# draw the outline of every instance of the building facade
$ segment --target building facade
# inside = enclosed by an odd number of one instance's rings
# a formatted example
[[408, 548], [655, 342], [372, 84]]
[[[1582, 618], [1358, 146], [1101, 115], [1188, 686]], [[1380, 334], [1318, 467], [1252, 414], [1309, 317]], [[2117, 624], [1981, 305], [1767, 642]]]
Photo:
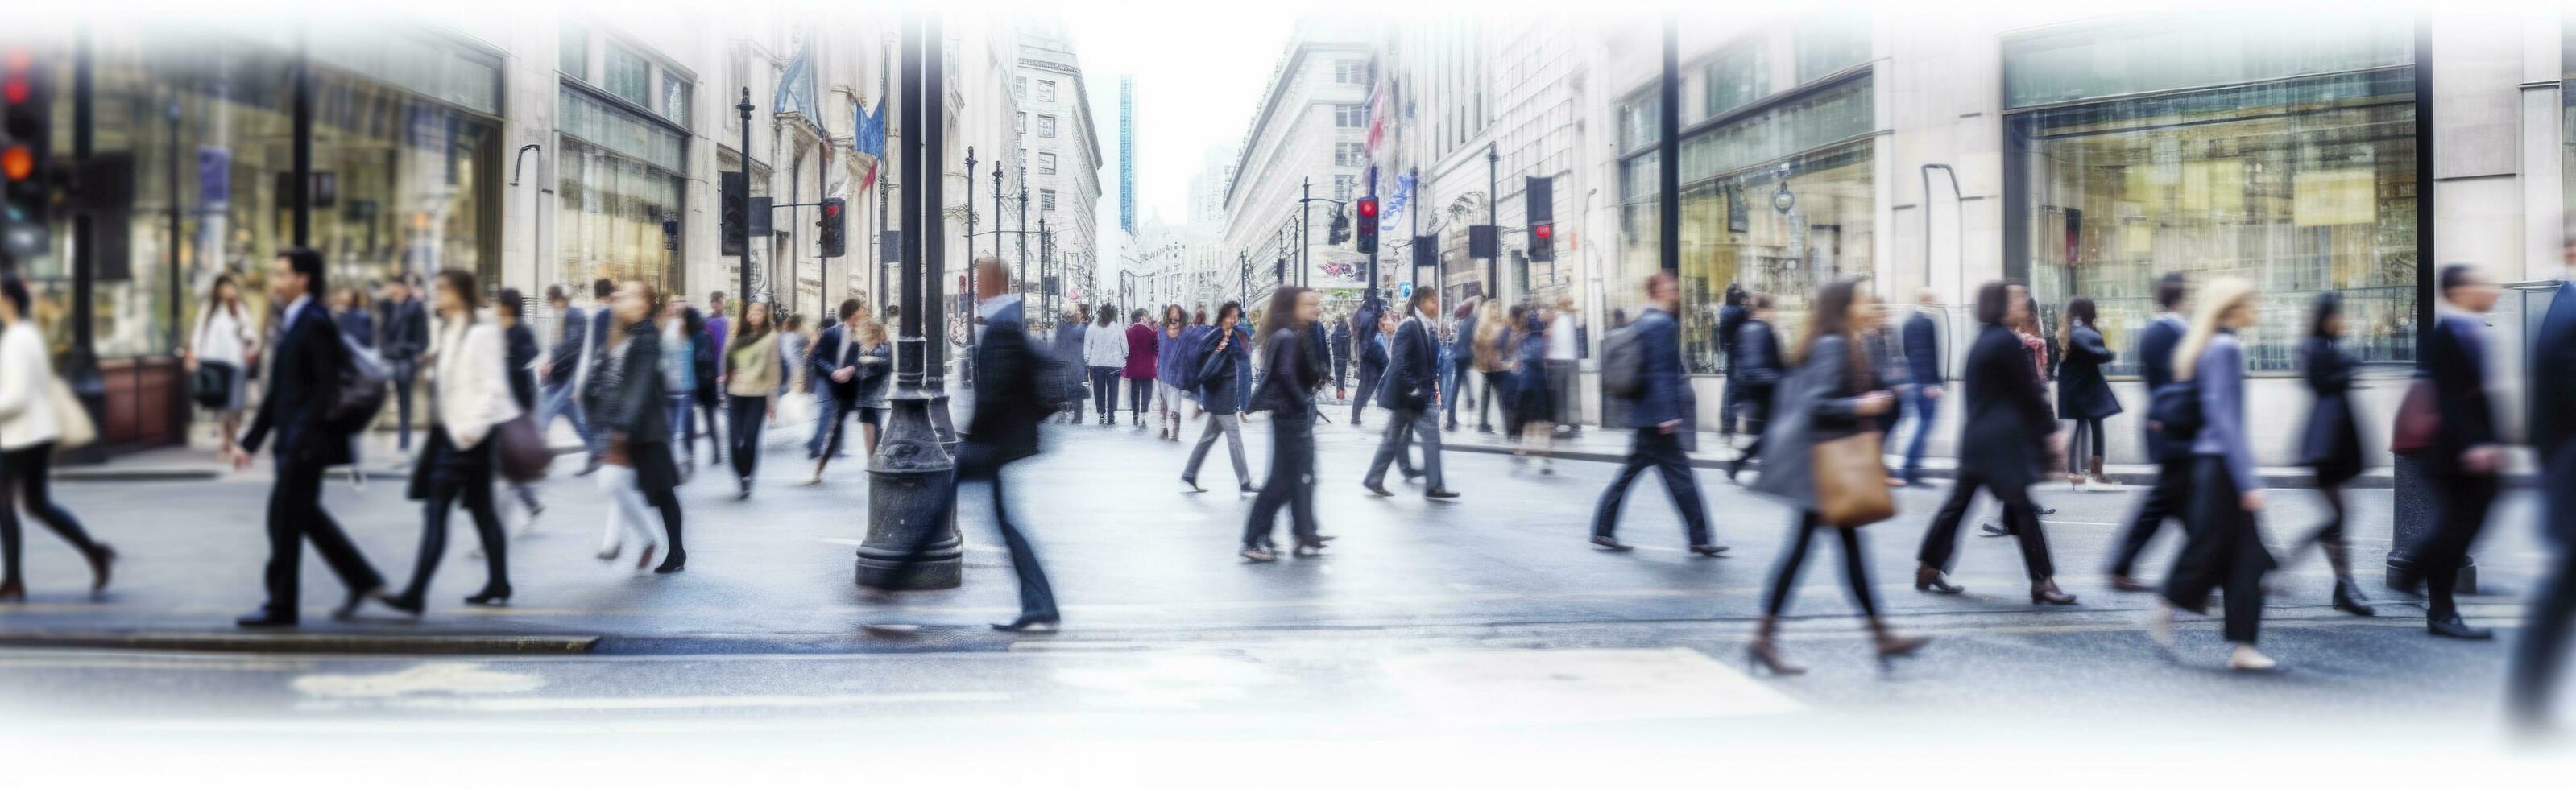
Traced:
[[1374, 82], [1376, 33], [1368, 26], [1310, 20], [1299, 23], [1248, 124], [1225, 195], [1224, 249], [1248, 280], [1249, 304], [1259, 304], [1278, 284], [1303, 282], [1326, 292], [1328, 302], [1354, 302], [1362, 286], [1363, 259], [1349, 248], [1323, 244], [1334, 205], [1301, 202], [1309, 195], [1318, 200], [1347, 200], [1366, 193], [1365, 106]]
[[[1069, 284], [1078, 261], [1092, 259], [1100, 247], [1096, 215], [1103, 192], [1100, 179], [1103, 152], [1091, 111], [1082, 70], [1061, 21], [1041, 17], [1020, 22], [1019, 73], [1015, 78], [1015, 93], [1024, 82], [1026, 91], [1019, 114], [1024, 123], [1020, 152], [1028, 181], [1028, 227], [1022, 229], [1016, 216], [1002, 224], [1027, 231], [1030, 268], [1042, 270], [1020, 272], [1030, 294], [1041, 294], [1047, 276], [1057, 277], [1060, 297], [1074, 300]], [[1052, 240], [1043, 245], [1037, 232], [1042, 224]], [[1017, 253], [1017, 239], [1006, 239], [1006, 250]]]

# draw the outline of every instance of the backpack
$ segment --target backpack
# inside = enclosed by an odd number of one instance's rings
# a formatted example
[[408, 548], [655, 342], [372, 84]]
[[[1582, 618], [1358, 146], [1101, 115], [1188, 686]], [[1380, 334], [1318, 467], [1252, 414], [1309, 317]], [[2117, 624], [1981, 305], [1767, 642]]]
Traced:
[[367, 428], [382, 410], [390, 392], [390, 372], [378, 353], [345, 335], [336, 335], [344, 349], [321, 421], [327, 427], [343, 435], [358, 433]]
[[1646, 387], [1646, 379], [1642, 333], [1635, 323], [1613, 331], [1604, 338], [1601, 371], [1604, 392], [1609, 396], [1632, 400], [1642, 395]]
[[2177, 380], [2164, 385], [2152, 391], [2148, 419], [2158, 424], [2163, 435], [2170, 441], [2188, 443], [2194, 440], [2204, 424], [2197, 380]]

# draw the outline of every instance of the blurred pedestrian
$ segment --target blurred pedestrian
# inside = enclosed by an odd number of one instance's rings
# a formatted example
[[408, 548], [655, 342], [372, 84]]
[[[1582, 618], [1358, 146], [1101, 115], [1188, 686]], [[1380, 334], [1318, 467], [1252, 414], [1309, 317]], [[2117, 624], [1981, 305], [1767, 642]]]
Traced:
[[1269, 474], [1255, 499], [1245, 528], [1241, 556], [1253, 562], [1270, 562], [1278, 559], [1272, 536], [1279, 509], [1284, 506], [1291, 511], [1293, 552], [1300, 557], [1318, 555], [1329, 538], [1320, 535], [1312, 498], [1315, 479], [1313, 424], [1317, 416], [1314, 394], [1326, 381], [1324, 364], [1309, 349], [1310, 328], [1320, 314], [1321, 293], [1298, 286], [1275, 287], [1260, 331], [1265, 340], [1261, 355], [1262, 372], [1250, 399], [1251, 411], [1269, 411], [1273, 432]]
[[1713, 330], [1715, 345], [1722, 357], [1721, 371], [1724, 377], [1721, 389], [1720, 418], [1717, 434], [1721, 442], [1732, 445], [1736, 432], [1737, 404], [1740, 400], [1736, 346], [1742, 325], [1751, 317], [1747, 304], [1747, 293], [1739, 283], [1731, 282], [1726, 285]]
[[2576, 227], [2570, 227], [2565, 255], [2569, 277], [2552, 294], [2550, 306], [2534, 335], [2529, 398], [2532, 403], [2561, 404], [2557, 407], [2533, 408], [2532, 443], [2541, 463], [2545, 536], [2556, 551], [2526, 613], [2521, 636], [2509, 665], [2508, 710], [2514, 725], [2528, 733], [2547, 730], [2564, 670], [2571, 626], [2576, 624], [2576, 410], [2563, 405], [2576, 401]]
[[722, 312], [704, 312], [684, 304], [685, 323], [690, 339], [692, 369], [687, 399], [691, 406], [687, 428], [679, 437], [683, 455], [690, 458], [691, 467], [684, 471], [684, 479], [694, 476], [694, 440], [702, 434], [710, 450], [710, 466], [721, 466], [724, 462], [724, 444], [720, 437], [719, 403], [721, 360], [725, 347], [710, 318]]
[[1772, 323], [1775, 316], [1773, 296], [1763, 293], [1748, 293], [1746, 297], [1747, 318], [1737, 330], [1730, 355], [1735, 372], [1729, 379], [1735, 383], [1737, 413], [1728, 418], [1740, 418], [1743, 430], [1755, 436], [1752, 443], [1742, 449], [1726, 468], [1728, 480], [1736, 480], [1744, 467], [1762, 454], [1762, 441], [1776, 386], [1787, 374], [1776, 330]]
[[[1883, 388], [1859, 339], [1882, 321], [1876, 300], [1853, 279], [1843, 278], [1824, 286], [1811, 307], [1792, 377], [1784, 380], [1775, 417], [1766, 427], [1761, 476], [1751, 489], [1782, 499], [1795, 508], [1791, 541], [1774, 569], [1755, 638], [1747, 649], [1748, 660], [1783, 675], [1804, 673], [1804, 668], [1785, 662], [1775, 643], [1778, 619], [1784, 613], [1814, 534], [1828, 528], [1838, 536], [1844, 556], [1844, 573], [1854, 601], [1867, 620], [1879, 661], [1912, 654], [1929, 639], [1895, 635], [1879, 616], [1875, 594], [1868, 580], [1867, 559], [1859, 532], [1864, 523], [1828, 523], [1824, 518], [1826, 492], [1818, 476], [1834, 471], [1817, 469], [1811, 456], [1819, 445], [1861, 434], [1880, 432], [1878, 418], [1897, 408], [1893, 394]], [[1861, 484], [1880, 485], [1885, 474], [1873, 471]]]
[[579, 406], [580, 385], [595, 354], [596, 320], [606, 316], [604, 308], [594, 311], [573, 307], [564, 286], [552, 285], [547, 288], [547, 302], [555, 317], [551, 323], [553, 336], [537, 366], [540, 389], [536, 426], [540, 435], [547, 434], [558, 417], [568, 419], [585, 449], [584, 474], [594, 471], [598, 462], [597, 443], [586, 414]]
[[1560, 295], [1547, 315], [1543, 369], [1549, 408], [1547, 421], [1576, 432], [1580, 429], [1578, 384], [1580, 360], [1583, 355], [1582, 331], [1573, 298]]
[[2423, 449], [2423, 464], [2435, 495], [2435, 527], [2405, 549], [2426, 587], [2428, 632], [2435, 636], [2474, 640], [2491, 639], [2491, 631], [2466, 624], [2454, 604], [2459, 571], [2483, 526], [2496, 494], [2503, 463], [2503, 444], [2490, 405], [2484, 331], [2484, 315], [2500, 299], [2501, 289], [2476, 267], [2452, 263], [2441, 268], [2438, 281], [2444, 306], [2432, 327], [2422, 333], [2417, 376], [2429, 380], [2436, 419], [2431, 444]]
[[363, 290], [356, 288], [344, 288], [332, 302], [334, 322], [344, 337], [352, 338], [362, 346], [373, 349], [375, 340], [375, 320], [368, 297]]
[[[1507, 309], [1498, 301], [1487, 301], [1479, 308], [1472, 347], [1475, 367], [1484, 385], [1484, 399], [1501, 410], [1506, 439], [1516, 442], [1518, 437], [1511, 410], [1517, 399], [1513, 393], [1513, 373], [1517, 363], [1513, 338], [1521, 328], [1517, 306]], [[1484, 417], [1480, 406], [1480, 420]]]
[[1199, 401], [1209, 421], [1191, 452], [1180, 479], [1193, 492], [1205, 492], [1195, 481], [1202, 462], [1221, 434], [1226, 441], [1241, 493], [1253, 494], [1258, 490], [1251, 482], [1240, 428], [1243, 399], [1239, 380], [1244, 362], [1250, 355], [1250, 335], [1242, 326], [1243, 311], [1240, 302], [1227, 301], [1216, 312], [1215, 334], [1207, 340], [1198, 360]]
[[2313, 393], [2311, 411], [2300, 440], [2300, 461], [2314, 471], [2316, 485], [2330, 512], [2324, 524], [2292, 545], [2294, 552], [2312, 543], [2320, 546], [2336, 580], [2330, 603], [2335, 609], [2361, 616], [2372, 616], [2375, 612], [2353, 578], [2349, 546], [2343, 536], [2348, 507], [2342, 488], [2362, 472], [2363, 460], [2354, 407], [2349, 395], [2359, 365], [2338, 346], [2345, 327], [2342, 294], [2324, 290], [2315, 299], [2307, 338], [2301, 344], [2306, 382]]
[[2103, 335], [2096, 327], [2097, 309], [2092, 299], [2080, 296], [2070, 300], [2062, 314], [2059, 335], [2063, 357], [2059, 366], [2058, 413], [2062, 419], [2073, 422], [2069, 432], [2066, 473], [2067, 482], [2080, 488], [2087, 481], [2101, 486], [2112, 483], [2103, 470], [2106, 444], [2103, 420], [2124, 411], [2100, 367], [2117, 360], [2117, 353], [2106, 345]]
[[1116, 325], [1117, 315], [1115, 307], [1104, 304], [1096, 312], [1093, 325], [1086, 333], [1084, 341], [1084, 360], [1089, 372], [1093, 398], [1098, 412], [1098, 423], [1104, 426], [1115, 425], [1121, 371], [1127, 363], [1128, 348], [1126, 331]]
[[1912, 423], [1911, 435], [1907, 441], [1898, 478], [1909, 485], [1921, 485], [1920, 466], [1938, 411], [1938, 400], [1943, 393], [1942, 350], [1935, 316], [1939, 311], [1937, 292], [1927, 287], [1917, 293], [1918, 308], [1906, 318], [1901, 329], [1902, 350], [1910, 383], [1903, 391], [1905, 408]]
[[1175, 364], [1186, 364], [1189, 360], [1180, 359], [1184, 332], [1189, 328], [1187, 312], [1179, 304], [1167, 304], [1155, 334], [1156, 350], [1155, 391], [1158, 438], [1169, 441], [1179, 441], [1185, 404], [1183, 394], [1173, 383], [1179, 378]]
[[[1595, 507], [1591, 543], [1604, 549], [1621, 552], [1631, 548], [1615, 539], [1615, 528], [1627, 490], [1639, 474], [1651, 467], [1659, 474], [1685, 527], [1690, 554], [1715, 557], [1728, 549], [1713, 542], [1707, 511], [1686, 453], [1687, 442], [1693, 441], [1696, 402], [1682, 365], [1680, 327], [1674, 316], [1681, 305], [1678, 281], [1672, 272], [1660, 272], [1648, 277], [1646, 288], [1647, 301], [1636, 320], [1620, 330], [1636, 333], [1641, 367], [1635, 373], [1641, 389], [1622, 406], [1633, 437], [1625, 459]], [[1484, 319], [1500, 320], [1490, 312]]]
[[776, 398], [784, 395], [783, 365], [778, 346], [782, 334], [771, 330], [769, 304], [757, 302], [745, 302], [740, 326], [734, 328], [723, 369], [723, 385], [726, 395], [728, 423], [726, 433], [731, 445], [733, 467], [738, 485], [737, 499], [748, 499], [761, 453], [763, 425], [776, 422]]
[[1147, 309], [1131, 309], [1128, 326], [1125, 330], [1125, 358], [1121, 373], [1130, 403], [1131, 426], [1141, 427], [1143, 416], [1152, 404], [1156, 361], [1156, 328]]
[[219, 455], [233, 452], [246, 402], [247, 383], [260, 351], [252, 312], [245, 308], [235, 277], [228, 273], [217, 276], [200, 311], [199, 321], [185, 354], [184, 365], [195, 380], [195, 399], [217, 415], [220, 433]]
[[[525, 306], [523, 293], [514, 288], [502, 288], [496, 295], [493, 308], [494, 322], [500, 329], [505, 352], [504, 359], [509, 393], [520, 414], [534, 414], [537, 406], [537, 385], [534, 373], [540, 354], [535, 332], [520, 319]], [[504, 480], [527, 513], [520, 527], [521, 534], [528, 531], [545, 509], [533, 483]]]
[[2168, 576], [2148, 634], [2157, 645], [2170, 649], [2173, 644], [2172, 628], [2176, 609], [2205, 613], [2211, 591], [2223, 588], [2224, 638], [2233, 645], [2229, 668], [2242, 671], [2268, 671], [2278, 664], [2255, 648], [2265, 593], [2263, 576], [2278, 565], [2261, 540], [2258, 518], [2264, 504], [2244, 418], [2244, 353], [2237, 331], [2256, 325], [2258, 294], [2249, 282], [2224, 278], [2209, 285], [2173, 361], [2177, 381], [2195, 388], [2201, 421], [2190, 445], [2194, 459], [2187, 529], [2189, 536]]
[[[1404, 319], [1399, 323], [1391, 312], [1382, 318], [1378, 334], [1386, 338], [1388, 362], [1380, 377], [1379, 405], [1390, 412], [1385, 432], [1362, 484], [1372, 493], [1383, 496], [1392, 494], [1382, 484], [1389, 465], [1396, 465], [1408, 479], [1427, 475], [1426, 500], [1451, 500], [1459, 495], [1445, 486], [1439, 429], [1438, 342], [1432, 333], [1439, 314], [1437, 288], [1417, 288], [1407, 302]], [[1419, 474], [1409, 467], [1407, 445], [1419, 442], [1423, 457]]]
[[[1077, 304], [1065, 309], [1063, 316], [1053, 331], [1052, 352], [1056, 358], [1077, 369], [1086, 369], [1085, 350], [1089, 318], [1085, 305]], [[1067, 390], [1061, 398], [1068, 405], [1059, 416], [1064, 424], [1076, 424], [1081, 420], [1083, 400], [1087, 398], [1087, 374], [1066, 375]]]
[[1348, 321], [1332, 320], [1329, 340], [1330, 348], [1333, 386], [1336, 400], [1348, 398], [1347, 373], [1353, 359], [1352, 332]]
[[235, 468], [246, 468], [265, 440], [275, 432], [275, 480], [268, 503], [267, 532], [270, 554], [265, 573], [267, 599], [260, 609], [237, 620], [241, 627], [290, 627], [298, 624], [303, 541], [308, 538], [350, 592], [334, 618], [348, 616], [385, 582], [320, 504], [322, 477], [328, 467], [354, 462], [350, 434], [324, 420], [327, 405], [335, 398], [348, 353], [320, 300], [327, 290], [326, 267], [321, 253], [301, 246], [281, 249], [268, 277], [274, 301], [285, 305], [268, 357], [264, 399], [240, 444], [225, 454]]
[[[807, 373], [811, 339], [807, 332], [805, 316], [799, 313], [787, 313], [782, 316], [773, 315], [779, 322], [777, 357], [783, 390], [772, 407], [785, 406], [792, 415], [798, 406], [796, 401], [786, 399], [789, 393], [810, 395], [814, 388], [812, 379]], [[822, 414], [817, 413], [815, 421], [819, 422]]]
[[0, 575], [0, 603], [24, 602], [27, 594], [21, 572], [23, 546], [18, 511], [22, 508], [82, 553], [93, 574], [92, 595], [104, 592], [118, 555], [112, 547], [92, 539], [79, 520], [50, 497], [49, 467], [51, 456], [65, 438], [67, 422], [87, 419], [86, 414], [57, 413], [61, 403], [54, 396], [56, 381], [42, 334], [31, 318], [32, 297], [24, 280], [14, 273], [0, 273], [0, 563], [5, 563], [5, 575]]
[[1984, 327], [1971, 345], [1963, 375], [1965, 423], [1962, 428], [1957, 482], [1923, 538], [1914, 588], [1954, 595], [1964, 590], [1945, 579], [1957, 550], [1958, 527], [1979, 488], [1988, 490], [2003, 506], [2006, 529], [2017, 538], [2030, 582], [2030, 596], [2033, 604], [2072, 605], [2077, 599], [2060, 591], [2053, 580], [2054, 566], [2029, 490], [2061, 447], [2045, 397], [2045, 391], [2021, 341], [2009, 327], [2024, 323], [2027, 301], [2016, 297], [2014, 288], [1999, 280], [1979, 287], [1976, 317]]
[[1453, 322], [1445, 348], [1448, 361], [1441, 391], [1445, 393], [1446, 429], [1452, 431], [1458, 429], [1457, 411], [1462, 401], [1471, 401], [1469, 390], [1475, 380], [1473, 347], [1475, 330], [1475, 320], [1479, 306], [1478, 299], [1471, 297], [1463, 300], [1453, 313]]
[[[2120, 537], [2107, 572], [2109, 585], [2119, 592], [2145, 592], [2155, 588], [2133, 577], [2134, 563], [2167, 520], [2182, 517], [2190, 495], [2193, 461], [2190, 443], [2168, 438], [2161, 426], [2151, 419], [2144, 419], [2143, 435], [2148, 456], [2158, 464], [2155, 481], [2139, 502], [2138, 509]], [[2151, 397], [2175, 381], [2174, 353], [2190, 326], [2180, 312], [2187, 308], [2188, 282], [2180, 273], [2168, 273], [2158, 280], [2155, 296], [2160, 312], [2141, 333], [2135, 346], [2141, 374]]]
[[[652, 567], [657, 574], [684, 570], [686, 555], [682, 540], [683, 513], [673, 491], [681, 480], [671, 450], [673, 404], [670, 392], [669, 354], [660, 345], [667, 334], [653, 325], [653, 317], [663, 309], [651, 284], [630, 280], [616, 292], [606, 342], [584, 390], [584, 406], [605, 438], [600, 486], [613, 500], [600, 558], [613, 561], [621, 552], [624, 534], [631, 532], [641, 546], [636, 568]], [[649, 509], [658, 511], [664, 531], [660, 540], [649, 530], [645, 512]], [[652, 561], [657, 550], [667, 549], [658, 567]]]
[[504, 332], [496, 325], [477, 321], [481, 290], [470, 272], [447, 268], [433, 278], [431, 302], [438, 315], [438, 329], [427, 357], [430, 403], [426, 444], [415, 464], [407, 497], [424, 503], [422, 542], [410, 582], [397, 594], [375, 596], [386, 605], [418, 617], [425, 609], [427, 588], [446, 552], [448, 515], [461, 502], [473, 520], [487, 568], [486, 585], [464, 601], [472, 605], [505, 605], [513, 592], [507, 574], [507, 541], [493, 496], [495, 487], [493, 427], [522, 415], [512, 391]]
[[1370, 303], [1353, 312], [1348, 322], [1352, 358], [1356, 360], [1355, 373], [1357, 388], [1351, 396], [1351, 425], [1358, 428], [1364, 424], [1364, 412], [1368, 403], [1377, 393], [1389, 362], [1386, 338], [1380, 326], [1385, 311]]
[[415, 293], [408, 274], [386, 283], [386, 299], [379, 311], [382, 315], [381, 336], [375, 346], [380, 356], [389, 366], [397, 415], [397, 450], [410, 453], [413, 404], [421, 355], [430, 341], [427, 311]]
[[1552, 341], [1549, 336], [1556, 322], [1545, 308], [1531, 307], [1527, 312], [1517, 337], [1515, 390], [1518, 400], [1514, 411], [1518, 416], [1515, 434], [1520, 438], [1515, 454], [1516, 464], [1534, 460], [1541, 474], [1553, 474], [1550, 458], [1554, 434], [1554, 420], [1557, 409], [1555, 381], [1551, 380], [1548, 357]]
[[668, 425], [673, 432], [668, 445], [673, 450], [680, 481], [684, 483], [694, 475], [693, 449], [696, 379], [700, 370], [695, 345], [703, 329], [683, 299], [675, 297], [664, 304], [658, 328], [660, 349], [663, 355], [658, 368], [664, 379]]
[[815, 469], [807, 485], [821, 484], [825, 468], [839, 453], [845, 424], [854, 414], [861, 426], [865, 455], [873, 457], [885, 406], [883, 389], [894, 358], [882, 324], [872, 320], [853, 298], [842, 303], [842, 323], [826, 331], [816, 343], [811, 373], [831, 388], [834, 411], [829, 416], [830, 427], [825, 444], [817, 456]]
[[[1019, 586], [1020, 616], [992, 627], [1008, 632], [1056, 629], [1061, 615], [1033, 546], [1010, 516], [1005, 485], [1008, 464], [1037, 455], [1040, 449], [1039, 423], [1049, 414], [1039, 388], [1046, 362], [1028, 337], [1021, 298], [1004, 290], [1012, 275], [995, 257], [987, 254], [976, 261], [976, 316], [985, 326], [973, 350], [975, 370], [972, 417], [961, 433], [956, 462], [957, 495], [941, 499], [946, 507], [966, 499], [971, 485], [989, 488], [994, 523], [1008, 551]], [[934, 544], [949, 535], [945, 528], [921, 528], [918, 539], [890, 571], [889, 578], [904, 579]], [[932, 519], [933, 524], [946, 522], [946, 517]]]

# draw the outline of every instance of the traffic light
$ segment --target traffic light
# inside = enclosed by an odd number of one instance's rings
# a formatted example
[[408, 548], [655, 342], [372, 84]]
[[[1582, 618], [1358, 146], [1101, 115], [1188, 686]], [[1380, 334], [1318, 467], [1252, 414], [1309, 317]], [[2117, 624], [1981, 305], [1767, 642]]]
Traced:
[[845, 198], [824, 198], [821, 207], [821, 217], [818, 223], [820, 230], [819, 240], [820, 250], [819, 256], [823, 258], [842, 257], [845, 252], [848, 221]]
[[18, 264], [44, 253], [50, 247], [49, 226], [50, 178], [48, 174], [51, 84], [31, 45], [14, 42], [0, 45], [0, 263]]
[[721, 256], [742, 256], [746, 254], [749, 225], [748, 216], [749, 189], [747, 175], [739, 170], [720, 173], [719, 196], [719, 235]]
[[1525, 182], [1525, 208], [1529, 226], [1528, 259], [1537, 262], [1553, 262], [1552, 189], [1552, 177], [1528, 177]]
[[1379, 228], [1379, 204], [1376, 196], [1360, 197], [1355, 201], [1357, 217], [1356, 251], [1366, 255], [1374, 255], [1377, 249]]
[[1350, 238], [1350, 223], [1348, 217], [1340, 208], [1336, 207], [1329, 221], [1327, 246], [1337, 246]]

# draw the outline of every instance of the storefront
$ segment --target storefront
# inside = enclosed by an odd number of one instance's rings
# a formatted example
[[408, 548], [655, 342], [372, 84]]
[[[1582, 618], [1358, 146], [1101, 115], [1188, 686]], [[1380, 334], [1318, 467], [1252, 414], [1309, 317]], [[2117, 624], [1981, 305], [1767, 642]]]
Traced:
[[[2200, 283], [2229, 276], [2254, 282], [2262, 293], [2260, 323], [2247, 331], [2249, 366], [2256, 372], [2286, 373], [2299, 366], [2295, 350], [2317, 292], [2338, 290], [2346, 296], [2347, 350], [2367, 362], [2410, 362], [2417, 293], [2416, 144], [2411, 23], [2401, 20], [2200, 19], [2136, 20], [2039, 31], [2004, 39], [2006, 274], [2030, 281], [2048, 327], [2072, 296], [2094, 298], [2107, 342], [2119, 349], [2153, 317], [2153, 280], [2171, 271]], [[2124, 354], [2111, 374], [2135, 375], [2135, 354]]]
[[581, 284], [604, 278], [614, 281], [640, 280], [666, 292], [681, 281], [685, 135], [659, 118], [569, 82], [560, 88], [558, 166], [558, 263], [541, 284], [566, 284], [569, 291], [587, 291]]

